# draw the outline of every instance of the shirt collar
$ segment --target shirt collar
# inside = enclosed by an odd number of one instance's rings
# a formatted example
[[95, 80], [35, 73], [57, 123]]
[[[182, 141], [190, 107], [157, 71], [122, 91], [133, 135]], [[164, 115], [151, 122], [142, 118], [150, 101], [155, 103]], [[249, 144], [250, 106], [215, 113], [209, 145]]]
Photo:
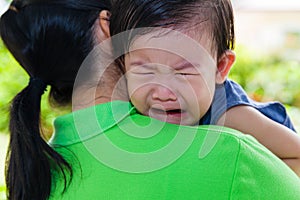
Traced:
[[128, 116], [135, 113], [136, 111], [131, 103], [122, 101], [114, 101], [102, 104], [101, 104], [84, 109], [76, 111], [66, 115], [56, 118], [54, 122], [54, 132], [49, 142], [50, 145], [69, 145], [83, 141], [103, 133], [108, 129], [114, 126]]

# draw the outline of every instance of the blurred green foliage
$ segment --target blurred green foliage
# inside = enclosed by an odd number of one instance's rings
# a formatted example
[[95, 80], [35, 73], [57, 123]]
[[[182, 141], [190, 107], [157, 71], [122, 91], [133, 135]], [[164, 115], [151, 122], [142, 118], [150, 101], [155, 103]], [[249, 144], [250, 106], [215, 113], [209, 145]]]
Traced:
[[11, 100], [20, 90], [26, 83], [28, 81], [28, 77], [24, 71], [19, 67], [17, 67], [18, 63], [14, 60], [10, 53], [6, 50], [2, 42], [0, 42], [0, 59], [1, 57], [0, 64], [0, 100], [0, 132], [6, 132], [7, 130], [9, 104]]
[[0, 186], [0, 200], [2, 200], [6, 199], [6, 187], [4, 186]]
[[236, 50], [237, 58], [236, 62], [231, 71], [229, 77], [230, 78], [238, 82], [247, 92], [252, 98], [258, 101], [279, 101], [288, 106], [300, 107], [300, 61], [290, 60], [286, 60], [279, 56], [282, 54], [276, 54], [265, 56], [261, 55], [257, 55], [249, 51], [244, 48], [239, 46]]
[[[20, 92], [24, 88], [26, 87], [29, 81], [29, 77], [26, 73], [15, 60], [5, 47], [0, 39], [0, 133], [7, 133], [8, 131], [9, 111], [10, 107], [10, 103], [16, 94]], [[48, 90], [43, 96], [41, 105], [42, 121], [43, 132], [46, 138], [50, 138], [49, 137], [53, 131], [52, 124], [53, 121], [56, 116], [61, 115], [67, 112], [71, 112], [69, 108], [58, 108], [56, 109], [49, 106], [48, 99], [48, 95], [49, 87]]]

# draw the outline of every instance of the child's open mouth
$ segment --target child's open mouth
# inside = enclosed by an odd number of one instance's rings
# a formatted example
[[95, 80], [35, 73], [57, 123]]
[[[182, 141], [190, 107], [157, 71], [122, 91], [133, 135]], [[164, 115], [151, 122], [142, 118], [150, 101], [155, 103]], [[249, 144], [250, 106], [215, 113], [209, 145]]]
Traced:
[[167, 110], [155, 108], [151, 108], [150, 113], [155, 116], [156, 115], [162, 115], [168, 117], [170, 117], [181, 118], [182, 116], [185, 112], [185, 110], [179, 109], [165, 109]]
[[180, 109], [174, 109], [172, 110], [168, 110], [164, 112], [169, 115], [183, 113], [184, 111]]

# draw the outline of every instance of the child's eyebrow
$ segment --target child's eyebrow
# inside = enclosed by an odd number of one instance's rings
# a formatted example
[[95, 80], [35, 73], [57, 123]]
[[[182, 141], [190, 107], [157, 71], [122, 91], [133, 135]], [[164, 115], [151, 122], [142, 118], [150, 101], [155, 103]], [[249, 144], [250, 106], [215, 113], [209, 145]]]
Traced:
[[196, 68], [197, 65], [195, 65], [187, 61], [183, 61], [179, 63], [175, 65], [174, 65], [173, 69], [176, 70], [180, 70], [190, 68]]
[[140, 66], [144, 64], [144, 62], [140, 61], [133, 61], [131, 62], [132, 61], [129, 62], [130, 66]]
[[153, 69], [151, 70], [156, 69], [156, 67], [155, 63], [152, 63], [140, 61], [132, 61], [134, 62], [130, 62], [130, 66], [137, 66], [142, 67], [148, 69]]

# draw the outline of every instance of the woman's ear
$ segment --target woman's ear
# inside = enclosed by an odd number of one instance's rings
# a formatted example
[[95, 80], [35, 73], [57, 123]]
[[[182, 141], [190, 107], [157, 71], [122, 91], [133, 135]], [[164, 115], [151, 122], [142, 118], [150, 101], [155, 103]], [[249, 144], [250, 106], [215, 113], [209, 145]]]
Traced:
[[110, 22], [109, 24], [110, 16], [111, 16], [110, 12], [106, 10], [102, 10], [99, 15], [100, 20], [99, 23], [101, 29], [104, 34], [107, 38], [110, 37], [110, 32], [109, 28]]
[[218, 60], [216, 76], [216, 82], [217, 84], [221, 84], [224, 83], [234, 62], [236, 57], [234, 52], [230, 50], [226, 50], [221, 56]]
[[96, 28], [95, 27], [96, 33], [96, 37], [99, 43], [106, 39], [108, 39], [110, 36], [109, 24], [110, 16], [110, 12], [106, 10], [102, 10], [99, 14], [99, 17], [95, 24]]

